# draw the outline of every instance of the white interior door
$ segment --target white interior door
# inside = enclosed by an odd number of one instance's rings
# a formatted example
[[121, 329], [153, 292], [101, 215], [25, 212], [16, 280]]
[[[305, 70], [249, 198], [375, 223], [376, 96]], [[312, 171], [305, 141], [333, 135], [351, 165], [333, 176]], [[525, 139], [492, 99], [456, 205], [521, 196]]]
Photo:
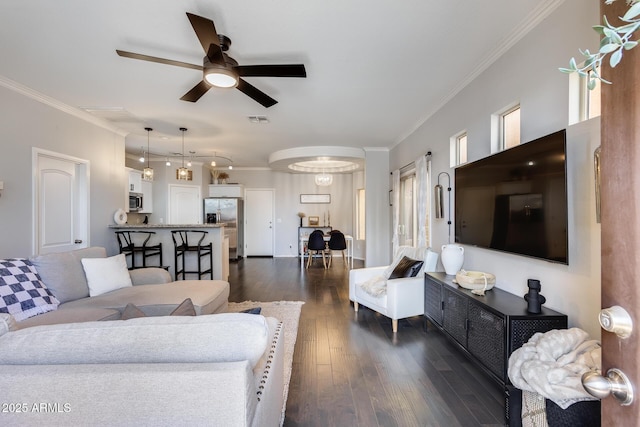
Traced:
[[274, 201], [275, 193], [274, 189], [246, 189], [245, 194], [245, 252], [246, 256], [273, 256], [274, 252]]
[[88, 161], [73, 158], [40, 150], [34, 150], [33, 160], [35, 173], [34, 182], [34, 253], [39, 254], [67, 251], [87, 247], [88, 243], [89, 206], [88, 183]]
[[202, 215], [202, 200], [200, 186], [187, 185], [169, 184], [169, 207], [168, 224], [200, 224]]

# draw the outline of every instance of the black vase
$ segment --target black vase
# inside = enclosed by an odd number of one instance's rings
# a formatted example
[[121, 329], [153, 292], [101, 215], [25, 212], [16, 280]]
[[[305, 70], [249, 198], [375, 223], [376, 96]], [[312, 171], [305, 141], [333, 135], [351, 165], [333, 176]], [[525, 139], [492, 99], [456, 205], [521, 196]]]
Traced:
[[529, 292], [523, 296], [527, 303], [527, 312], [534, 314], [537, 314], [541, 313], [541, 306], [546, 302], [546, 298], [540, 293], [541, 287], [540, 280], [528, 279], [528, 284]]

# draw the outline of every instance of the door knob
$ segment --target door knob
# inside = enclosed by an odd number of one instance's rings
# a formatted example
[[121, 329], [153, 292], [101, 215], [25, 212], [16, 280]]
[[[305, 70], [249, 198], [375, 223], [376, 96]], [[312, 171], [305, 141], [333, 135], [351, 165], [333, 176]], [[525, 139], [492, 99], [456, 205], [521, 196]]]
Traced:
[[618, 369], [612, 368], [607, 371], [607, 377], [603, 377], [596, 371], [590, 371], [583, 374], [581, 380], [584, 387], [587, 392], [598, 399], [602, 399], [611, 395], [624, 406], [630, 405], [633, 401], [634, 397], [632, 384], [626, 375]]
[[620, 338], [625, 339], [630, 336], [633, 328], [633, 322], [631, 317], [625, 309], [619, 306], [613, 306], [609, 308], [602, 309], [599, 315], [599, 323], [604, 330], [614, 333]]

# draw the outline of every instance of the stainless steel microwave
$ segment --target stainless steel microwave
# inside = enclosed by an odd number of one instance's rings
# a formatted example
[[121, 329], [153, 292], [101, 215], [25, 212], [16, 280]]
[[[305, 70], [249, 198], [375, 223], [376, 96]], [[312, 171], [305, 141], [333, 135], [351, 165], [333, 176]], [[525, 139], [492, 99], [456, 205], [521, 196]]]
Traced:
[[136, 211], [142, 209], [143, 205], [143, 194], [139, 193], [130, 192], [129, 195], [129, 211]]

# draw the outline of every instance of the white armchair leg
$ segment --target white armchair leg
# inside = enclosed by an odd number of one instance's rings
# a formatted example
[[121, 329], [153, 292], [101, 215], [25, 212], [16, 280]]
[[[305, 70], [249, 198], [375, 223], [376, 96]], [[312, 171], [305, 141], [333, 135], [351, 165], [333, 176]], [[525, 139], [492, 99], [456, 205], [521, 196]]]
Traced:
[[398, 327], [398, 319], [392, 319], [392, 329], [393, 333], [397, 333]]
[[355, 301], [354, 302], [354, 311], [357, 312], [358, 312], [359, 307], [359, 303]]

